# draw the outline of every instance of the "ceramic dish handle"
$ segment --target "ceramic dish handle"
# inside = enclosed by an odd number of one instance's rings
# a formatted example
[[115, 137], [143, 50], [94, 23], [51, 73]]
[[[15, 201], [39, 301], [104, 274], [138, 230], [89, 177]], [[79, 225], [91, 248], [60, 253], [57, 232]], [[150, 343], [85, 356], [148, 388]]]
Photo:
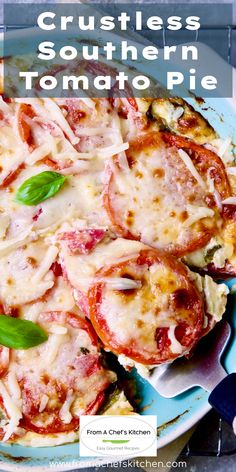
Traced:
[[219, 413], [222, 418], [228, 422], [233, 428], [235, 435], [236, 433], [236, 373], [232, 373], [225, 377], [214, 389], [211, 393], [209, 397], [209, 402], [215, 410]]

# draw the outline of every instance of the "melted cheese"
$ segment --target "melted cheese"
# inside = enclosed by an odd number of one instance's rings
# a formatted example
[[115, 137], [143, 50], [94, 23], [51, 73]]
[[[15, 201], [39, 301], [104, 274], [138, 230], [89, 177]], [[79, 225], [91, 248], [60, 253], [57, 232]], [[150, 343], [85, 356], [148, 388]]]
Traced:
[[29, 226], [26, 230], [19, 234], [17, 237], [9, 239], [5, 239], [5, 240], [0, 242], [0, 257], [2, 257], [8, 254], [12, 251], [13, 251], [19, 247], [20, 247], [30, 239], [34, 239], [34, 233], [31, 232], [33, 226]]
[[150, 374], [150, 370], [154, 367], [141, 364], [131, 359], [123, 354], [121, 354], [118, 356], [118, 360], [121, 365], [127, 370], [129, 371], [134, 368], [136, 368], [137, 371], [140, 376], [144, 378], [148, 378]]
[[[37, 322], [40, 313], [49, 311], [65, 311], [72, 312], [76, 311], [74, 305], [75, 303], [70, 286], [61, 276], [60, 276], [56, 278], [55, 283], [53, 287], [48, 294], [45, 295], [42, 300], [26, 305], [22, 306], [20, 310], [20, 316], [33, 322]], [[56, 332], [56, 330], [58, 334], [66, 333], [66, 328], [53, 323], [50, 328], [50, 332]]]
[[75, 136], [72, 130], [64, 116], [60, 108], [53, 99], [48, 98], [44, 98], [44, 103], [46, 110], [48, 110], [52, 117], [52, 119], [56, 121], [63, 131], [69, 138], [71, 140], [72, 144], [76, 144], [79, 142], [79, 138]]
[[[45, 265], [44, 261], [47, 256], [48, 247], [41, 241], [36, 241], [33, 243], [24, 245], [14, 250], [7, 255], [0, 258], [0, 269], [1, 273], [0, 288], [0, 298], [9, 306], [17, 306], [26, 303], [28, 303], [40, 297], [54, 285], [54, 278], [53, 274], [49, 269], [49, 264]], [[54, 257], [50, 258], [50, 262], [53, 262], [57, 254], [54, 252]], [[35, 276], [36, 278], [35, 283], [31, 283]]]
[[187, 206], [187, 211], [189, 215], [189, 217], [183, 222], [183, 226], [190, 226], [194, 224], [196, 222], [204, 218], [211, 217], [215, 216], [214, 215], [214, 211], [209, 208], [203, 207], [199, 207], [188, 205]]
[[171, 349], [172, 353], [176, 354], [180, 354], [182, 352], [183, 348], [182, 346], [176, 338], [175, 333], [175, 331], [176, 325], [173, 325], [169, 327], [168, 333], [168, 337], [171, 343]]
[[212, 316], [216, 321], [220, 321], [225, 311], [226, 307], [227, 299], [227, 295], [229, 294], [229, 290], [227, 286], [223, 283], [218, 284], [213, 281], [212, 278], [207, 275], [203, 277], [196, 273], [188, 271], [191, 278], [195, 283], [199, 291], [203, 292], [206, 304], [206, 312]]
[[202, 237], [200, 232], [215, 226], [215, 211], [209, 208], [205, 202], [207, 187], [202, 178], [194, 167], [190, 158], [185, 156], [184, 151], [178, 153], [174, 150], [168, 151], [160, 141], [155, 147], [146, 148], [139, 152], [135, 152], [135, 145], [133, 150], [129, 151], [134, 163], [129, 171], [120, 171], [117, 166], [112, 167], [113, 176], [109, 188], [110, 207], [116, 222], [133, 235], [141, 239], [144, 243], [154, 247], [173, 249], [176, 244], [185, 248], [188, 242], [191, 246], [192, 241]]
[[225, 311], [226, 304], [227, 298], [229, 291], [228, 287], [224, 284], [216, 284], [212, 279], [212, 278], [206, 275], [204, 279], [203, 285], [205, 294], [207, 309], [207, 313], [213, 316], [216, 321], [220, 321]]
[[229, 197], [222, 201], [223, 204], [234, 205], [236, 205], [236, 197]]

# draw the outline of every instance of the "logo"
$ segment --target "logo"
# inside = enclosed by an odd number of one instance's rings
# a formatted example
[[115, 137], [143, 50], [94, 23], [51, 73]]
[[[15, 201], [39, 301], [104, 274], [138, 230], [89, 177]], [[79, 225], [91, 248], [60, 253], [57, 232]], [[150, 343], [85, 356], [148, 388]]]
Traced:
[[118, 457], [151, 456], [156, 456], [156, 434], [157, 420], [156, 416], [150, 415], [139, 417], [140, 416], [81, 416], [80, 421], [80, 456], [95, 457], [114, 456]]

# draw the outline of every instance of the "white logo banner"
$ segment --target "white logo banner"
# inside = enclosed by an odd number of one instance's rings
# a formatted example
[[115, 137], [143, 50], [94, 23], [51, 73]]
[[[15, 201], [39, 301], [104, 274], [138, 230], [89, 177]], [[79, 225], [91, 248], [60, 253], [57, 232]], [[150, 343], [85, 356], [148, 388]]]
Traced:
[[141, 416], [131, 416], [80, 416], [80, 456], [95, 457], [114, 456], [118, 457], [151, 456], [156, 456], [156, 439], [157, 417], [153, 415]]

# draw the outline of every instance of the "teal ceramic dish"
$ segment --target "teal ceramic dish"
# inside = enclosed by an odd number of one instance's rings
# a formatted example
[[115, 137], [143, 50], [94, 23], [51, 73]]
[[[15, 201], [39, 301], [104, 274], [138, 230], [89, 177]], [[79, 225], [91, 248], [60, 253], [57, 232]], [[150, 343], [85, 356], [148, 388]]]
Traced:
[[[154, 389], [144, 379], [133, 373], [136, 379], [139, 394], [142, 399], [141, 407], [142, 415], [157, 415], [158, 433], [157, 447], [160, 448], [169, 443], [185, 432], [201, 419], [210, 409], [207, 399], [209, 394], [199, 388], [193, 389], [172, 399], [166, 399], [158, 395]], [[78, 468], [96, 466], [113, 460], [83, 458], [79, 458], [79, 443], [55, 447], [39, 448], [32, 448], [15, 445], [8, 445], [0, 444], [0, 469], [7, 471], [19, 471], [26, 472], [30, 470], [41, 472], [50, 470], [67, 471]], [[236, 129], [234, 125], [236, 118], [236, 107], [233, 99], [223, 99], [207, 99], [201, 105], [193, 99], [187, 100], [206, 117], [222, 138], [231, 137], [236, 145]], [[226, 315], [230, 322], [232, 329], [232, 334], [224, 360], [224, 366], [229, 373], [235, 371], [236, 347], [236, 301], [235, 296], [231, 295], [228, 302]], [[229, 287], [236, 283], [236, 278], [228, 283]]]

